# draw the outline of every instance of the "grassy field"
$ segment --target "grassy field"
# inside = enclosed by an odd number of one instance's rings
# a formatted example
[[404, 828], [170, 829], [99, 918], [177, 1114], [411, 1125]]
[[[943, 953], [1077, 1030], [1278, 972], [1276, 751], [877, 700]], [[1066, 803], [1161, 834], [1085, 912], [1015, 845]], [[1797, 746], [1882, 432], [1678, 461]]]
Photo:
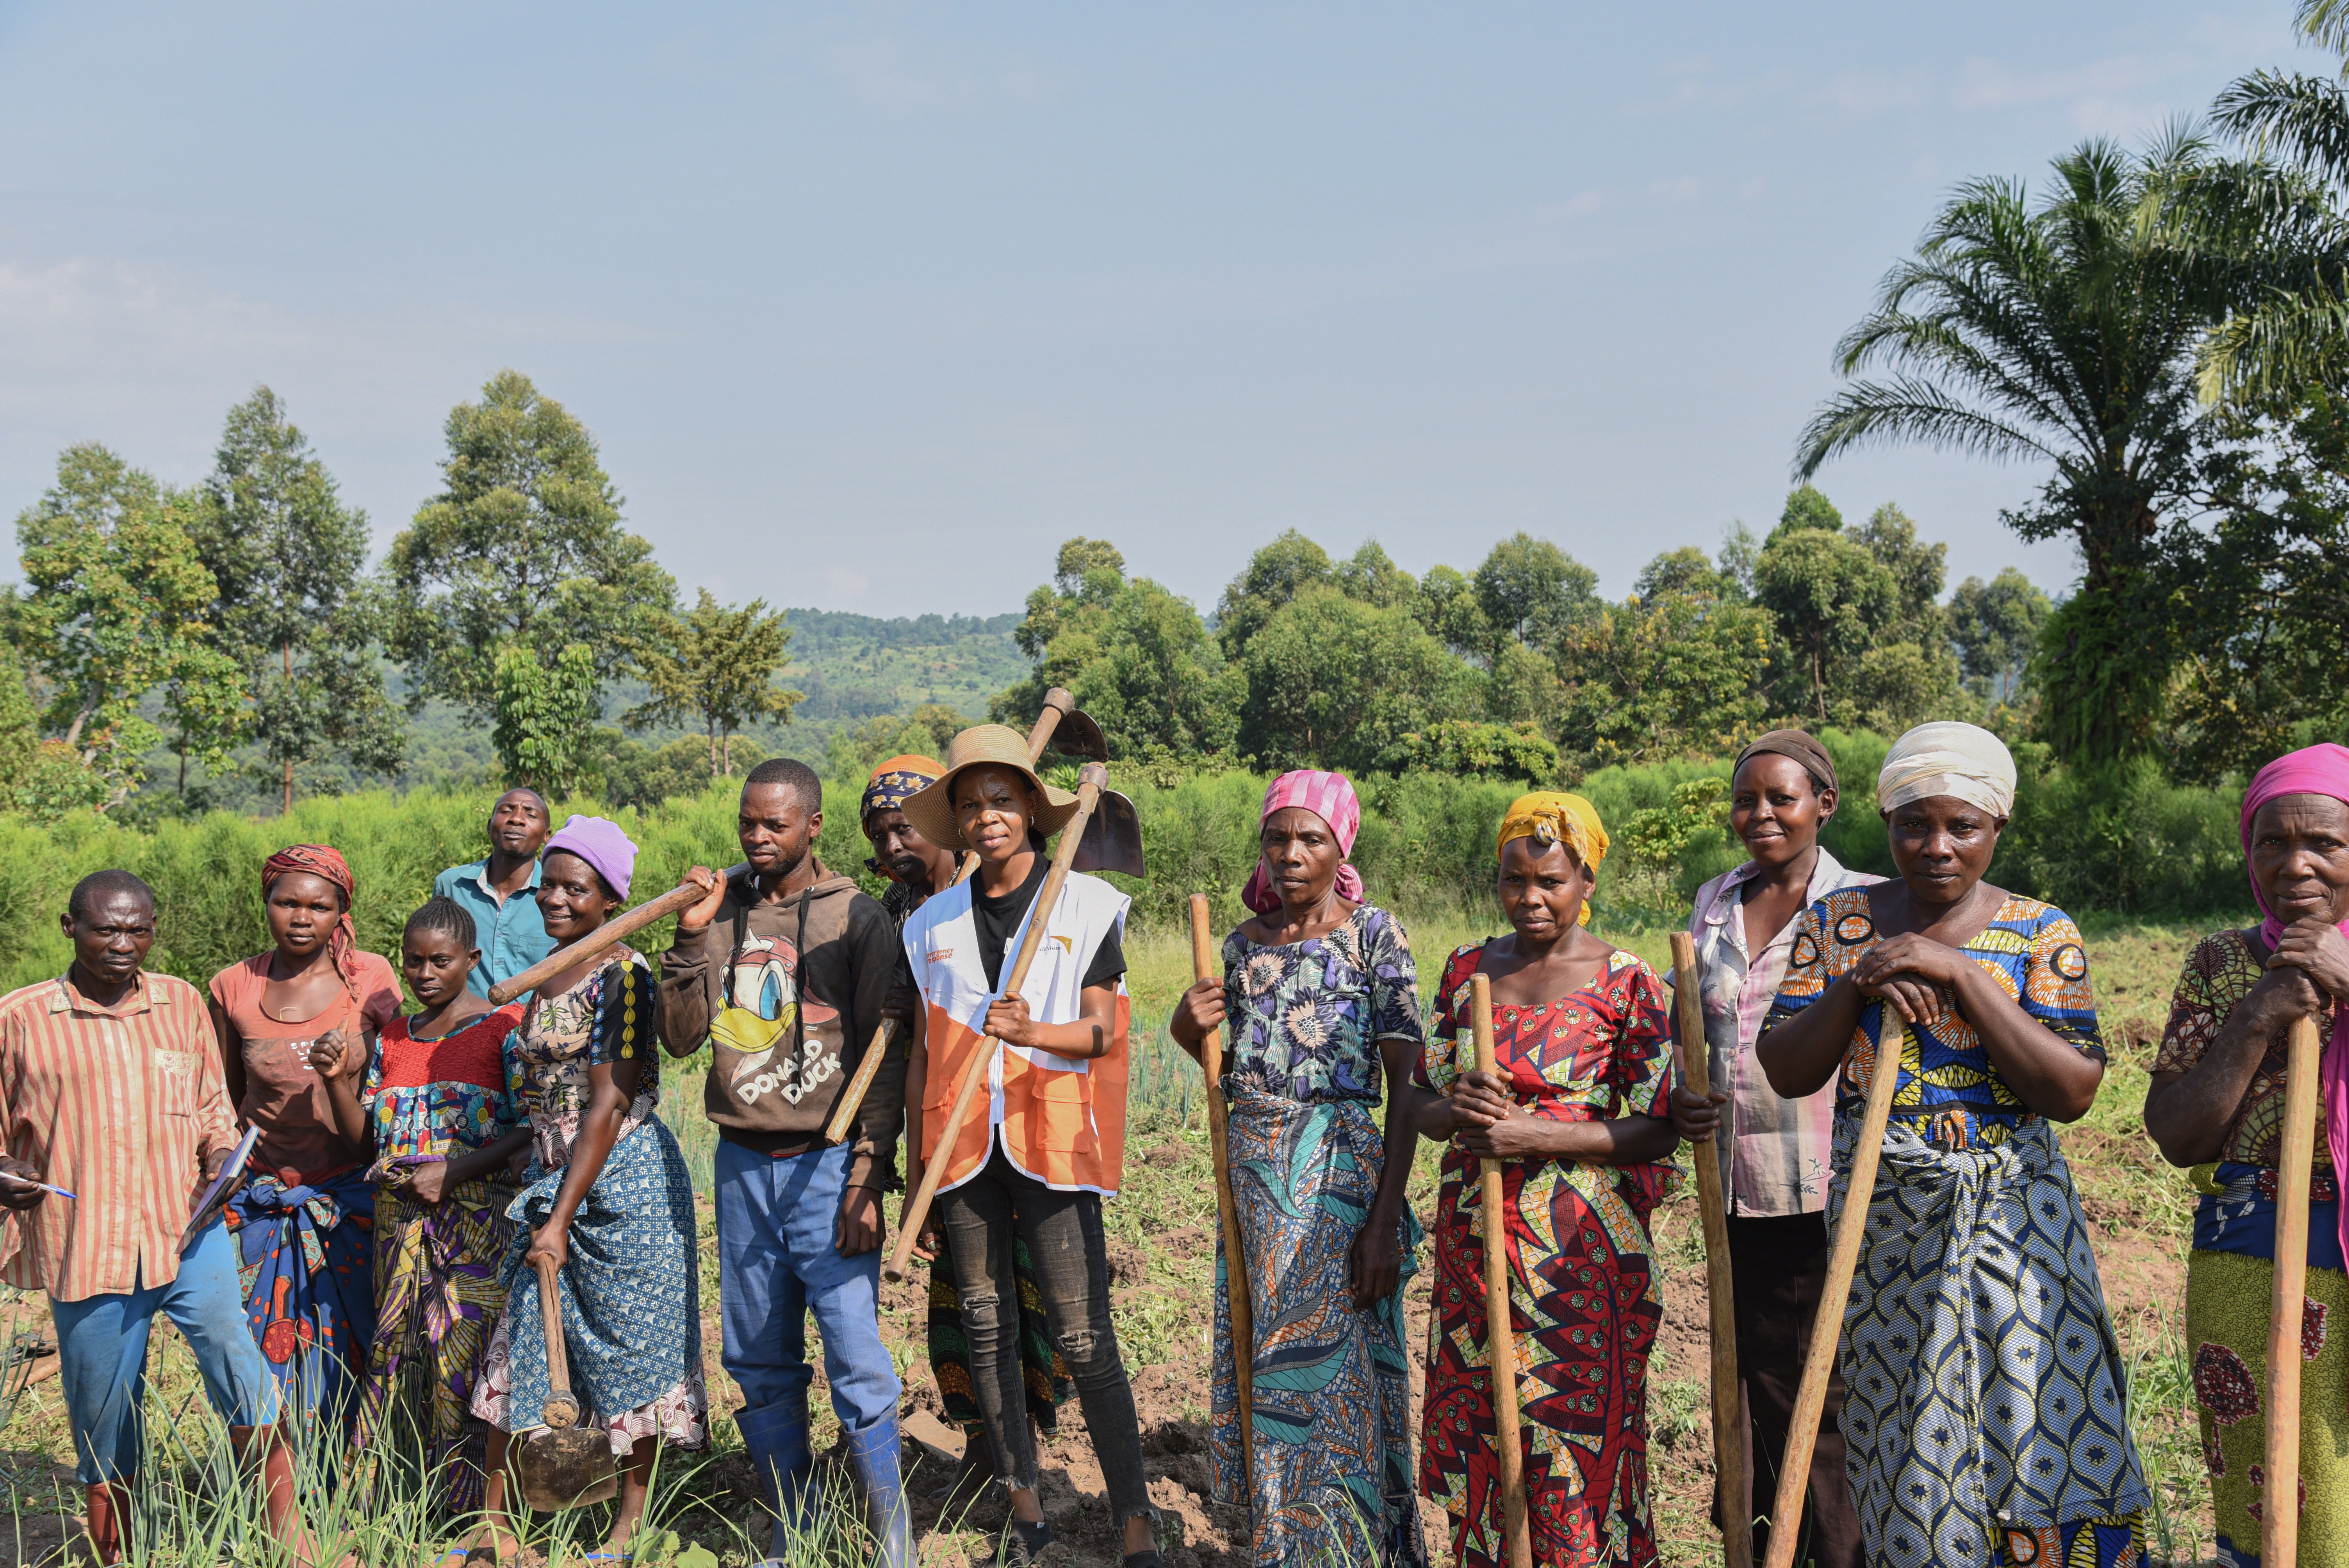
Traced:
[[[1212, 1181], [1196, 1073], [1164, 1036], [1164, 1016], [1188, 976], [1187, 949], [1173, 931], [1139, 932], [1131, 945], [1137, 1044], [1127, 1190], [1106, 1209], [1118, 1329], [1142, 1413], [1152, 1496], [1167, 1515], [1170, 1568], [1230, 1563], [1239, 1519], [1206, 1504], [1205, 1428], [1215, 1219]], [[2113, 1066], [2093, 1113], [2061, 1135], [2079, 1181], [2132, 1377], [2135, 1426], [2161, 1502], [2152, 1531], [2158, 1561], [2202, 1563], [2212, 1541], [2180, 1321], [2191, 1198], [2182, 1174], [2162, 1164], [2137, 1123], [2147, 1066], [2191, 930], [2151, 925], [2092, 924], [2089, 934]], [[1685, 1191], [1659, 1214], [1657, 1249], [1667, 1264], [1667, 1324], [1653, 1373], [1651, 1487], [1668, 1564], [1718, 1562], [1718, 1543], [1704, 1517], [1711, 1487], [1702, 1243], [1692, 1196]], [[157, 1457], [147, 1480], [158, 1525], [144, 1559], [159, 1568], [268, 1562], [254, 1539], [252, 1505], [226, 1474], [184, 1346], [160, 1329], [150, 1393]], [[675, 1457], [658, 1490], [662, 1544], [639, 1561], [672, 1560], [708, 1568], [748, 1563], [746, 1470], [729, 1416], [740, 1398], [717, 1362], [715, 1250], [705, 1244], [702, 1284], [713, 1417], [712, 1452]], [[24, 1390], [0, 1439], [0, 1484], [7, 1488], [10, 1521], [0, 1528], [0, 1563], [46, 1561], [78, 1509], [63, 1409], [52, 1380]], [[924, 1350], [925, 1282], [920, 1274], [885, 1295], [882, 1328], [908, 1386], [907, 1425], [916, 1497], [936, 1482], [962, 1440], [939, 1422]], [[1069, 1564], [1115, 1563], [1101, 1483], [1073, 1402], [1045, 1455], [1045, 1500]], [[410, 1488], [359, 1516], [323, 1477], [311, 1489], [317, 1524], [347, 1535], [368, 1564], [430, 1563], [450, 1529]], [[985, 1553], [1000, 1512], [986, 1506], [943, 1520], [926, 1501], [916, 1506], [925, 1563], [964, 1563]], [[665, 1109], [706, 1193], [712, 1137], [698, 1110], [698, 1075], [672, 1073]], [[1425, 985], [1454, 944], [1496, 928], [1456, 915], [1414, 922], [1413, 940]], [[538, 1561], [573, 1563], [601, 1535], [598, 1511], [553, 1521], [533, 1553]], [[1436, 1150], [1422, 1147], [1412, 1192], [1423, 1220], [1433, 1215]], [[1407, 1299], [1415, 1344], [1424, 1343], [1427, 1275], [1423, 1266]], [[0, 1301], [12, 1329], [47, 1326], [36, 1301]], [[1657, 931], [1619, 939], [1661, 968], [1666, 936]], [[1448, 1557], [1441, 1518], [1429, 1522], [1433, 1560]], [[820, 1372], [816, 1405], [821, 1439], [833, 1436]]]

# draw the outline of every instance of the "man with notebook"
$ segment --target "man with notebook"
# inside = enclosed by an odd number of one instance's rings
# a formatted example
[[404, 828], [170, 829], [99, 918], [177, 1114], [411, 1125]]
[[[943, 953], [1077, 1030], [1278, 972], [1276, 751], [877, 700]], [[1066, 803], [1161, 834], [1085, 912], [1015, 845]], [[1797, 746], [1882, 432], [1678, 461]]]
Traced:
[[202, 995], [184, 981], [142, 969], [156, 931], [152, 891], [129, 872], [101, 871], [78, 883], [60, 923], [76, 954], [67, 974], [0, 997], [0, 1280], [49, 1295], [91, 1545], [99, 1563], [120, 1563], [129, 1532], [128, 1509], [143, 1444], [140, 1418], [148, 1339], [154, 1314], [166, 1313], [185, 1338], [241, 1456], [260, 1444], [273, 1530], [302, 1557], [290, 1456], [276, 1434], [276, 1390], [246, 1326], [234, 1246], [217, 1216], [181, 1244], [196, 1200], [231, 1159], [238, 1138]]

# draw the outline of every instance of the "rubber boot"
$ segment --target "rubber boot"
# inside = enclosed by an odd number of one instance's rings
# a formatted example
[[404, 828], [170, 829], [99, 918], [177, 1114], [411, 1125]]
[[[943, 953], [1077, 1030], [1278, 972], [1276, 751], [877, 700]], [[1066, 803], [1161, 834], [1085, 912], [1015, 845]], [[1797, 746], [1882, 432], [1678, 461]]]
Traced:
[[129, 1490], [122, 1483], [99, 1483], [86, 1487], [86, 1527], [96, 1560], [99, 1564], [116, 1564], [124, 1562], [126, 1539], [129, 1533]]
[[761, 1503], [777, 1522], [768, 1552], [771, 1557], [782, 1557], [791, 1534], [807, 1530], [813, 1510], [813, 1464], [805, 1398], [802, 1396], [755, 1408], [747, 1408], [737, 1414], [738, 1429], [759, 1480]]
[[843, 1446], [846, 1459], [861, 1481], [877, 1545], [875, 1568], [911, 1568], [910, 1513], [901, 1475], [901, 1441], [895, 1412], [879, 1423], [861, 1432], [844, 1435]]

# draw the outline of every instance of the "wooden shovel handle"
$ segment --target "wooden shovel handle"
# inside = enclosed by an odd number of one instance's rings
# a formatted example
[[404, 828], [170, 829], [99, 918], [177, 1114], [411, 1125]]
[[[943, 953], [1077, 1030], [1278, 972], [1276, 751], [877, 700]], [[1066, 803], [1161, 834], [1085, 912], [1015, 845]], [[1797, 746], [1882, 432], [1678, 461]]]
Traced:
[[1843, 1316], [1862, 1244], [1908, 1026], [1888, 1001], [1884, 1009], [1861, 1130], [1855, 1143], [1851, 1168], [1788, 1434], [1771, 1517], [1773, 1526], [1765, 1568], [1792, 1568], [1807, 1488], [1808, 1470], [1824, 1410], [1829, 1377], [1841, 1336]]
[[2274, 1236], [2271, 1321], [2268, 1346], [2265, 1430], [2265, 1484], [2260, 1560], [2263, 1568], [2292, 1568], [2297, 1560], [2300, 1475], [2302, 1350], [2311, 1203], [2310, 1190], [2316, 1129], [2322, 1043], [2314, 1016], [2295, 1019], [2289, 1032], [2286, 1091]]
[[874, 1032], [855, 1073], [844, 1091], [824, 1134], [827, 1144], [837, 1144], [847, 1137], [862, 1101], [874, 1080], [885, 1055], [891, 1032], [897, 1021], [885, 1017]]
[[549, 1393], [542, 1415], [547, 1427], [561, 1429], [575, 1425], [580, 1413], [578, 1402], [570, 1391], [567, 1367], [567, 1353], [560, 1310], [558, 1272], [553, 1262], [543, 1254], [533, 1254], [531, 1260], [539, 1280], [549, 1387]]
[[[904, 1280], [914, 1249], [985, 1069], [995, 1055], [996, 1042], [984, 1037], [973, 1043], [971, 1059], [964, 1068], [933, 1157], [926, 1161], [922, 1181], [904, 1216], [898, 1241], [882, 1272], [893, 1283]], [[1048, 875], [1030, 912], [1026, 930], [1015, 964], [997, 995], [1007, 996], [1019, 993], [1043, 938], [1046, 925], [1065, 884], [1085, 824], [1106, 785], [1107, 773], [1099, 764], [1088, 764], [1081, 772], [1077, 808], [1063, 828]]]
[[[1708, 1139], [1692, 1148], [1705, 1243], [1711, 1334], [1711, 1388], [1715, 1467], [1720, 1489], [1725, 1568], [1752, 1568], [1751, 1507], [1745, 1475], [1746, 1433], [1743, 1418], [1736, 1352], [1734, 1300], [1723, 1187], [1716, 1141]], [[1675, 1065], [1682, 1082], [1698, 1096], [1709, 1095], [1709, 1051], [1704, 1031], [1701, 976], [1693, 937], [1684, 930], [1670, 934], [1674, 974]]]
[[[655, 899], [615, 917], [583, 938], [557, 951], [521, 973], [492, 986], [487, 995], [493, 1006], [502, 1006], [538, 988], [554, 976], [598, 955], [647, 926], [701, 901], [707, 890], [689, 880]], [[748, 874], [750, 867], [743, 861], [723, 873], [728, 880]]]
[[[1253, 1422], [1252, 1418], [1254, 1342], [1251, 1286], [1231, 1180], [1227, 1107], [1221, 1089], [1223, 1031], [1219, 1028], [1209, 1030], [1200, 1042], [1200, 1060], [1205, 1078], [1212, 1160], [1226, 1263], [1226, 1294], [1236, 1374], [1243, 1502], [1252, 1510]], [[1207, 979], [1215, 973], [1209, 902], [1204, 893], [1190, 895], [1190, 929], [1195, 980]]]
[[[1479, 1160], [1489, 1364], [1505, 1535], [1513, 1568], [1532, 1568], [1527, 1493], [1525, 1482], [1511, 1305], [1512, 1274], [1508, 1258], [1508, 1231], [1504, 1175], [1498, 1160]], [[1489, 979], [1479, 972], [1471, 977], [1472, 1034], [1476, 1070], [1497, 1075]]]

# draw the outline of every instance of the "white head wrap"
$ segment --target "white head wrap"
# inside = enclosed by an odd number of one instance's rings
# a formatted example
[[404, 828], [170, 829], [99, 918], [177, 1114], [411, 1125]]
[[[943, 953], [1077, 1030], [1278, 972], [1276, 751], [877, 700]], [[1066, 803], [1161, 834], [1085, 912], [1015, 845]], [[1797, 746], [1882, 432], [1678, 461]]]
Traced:
[[2010, 752], [1999, 738], [1982, 727], [1961, 722], [1937, 721], [1913, 727], [1891, 746], [1879, 774], [1877, 791], [1879, 813], [1887, 813], [1900, 806], [1931, 796], [1948, 796], [1966, 801], [2001, 819], [2011, 817], [2018, 773]]

